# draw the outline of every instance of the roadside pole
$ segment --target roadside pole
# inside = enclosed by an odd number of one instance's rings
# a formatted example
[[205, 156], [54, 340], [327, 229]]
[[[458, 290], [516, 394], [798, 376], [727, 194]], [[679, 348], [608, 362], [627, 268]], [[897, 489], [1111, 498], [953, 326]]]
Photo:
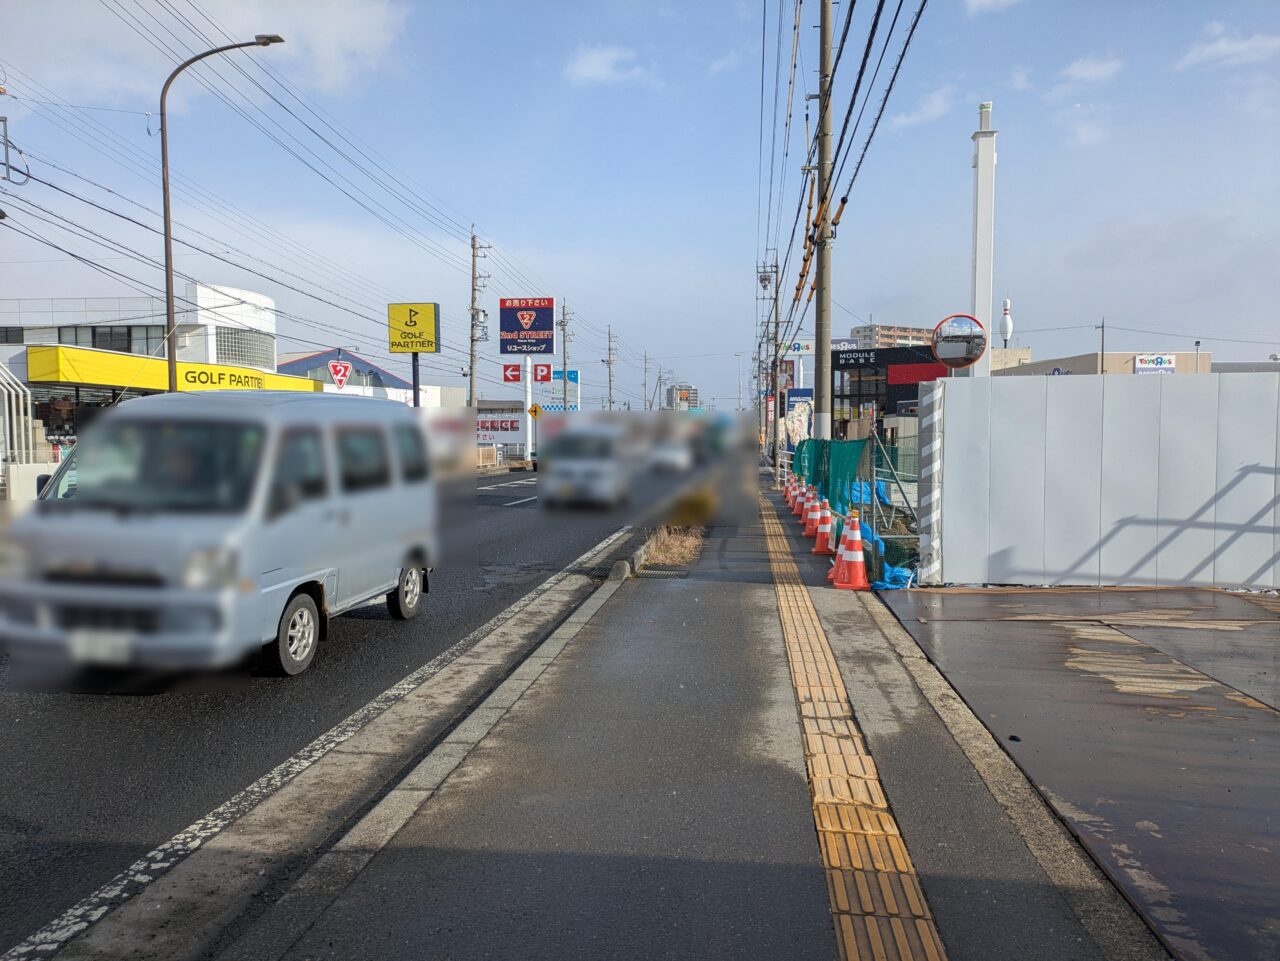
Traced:
[[819, 112], [817, 174], [817, 194], [819, 199], [814, 228], [814, 242], [816, 249], [816, 271], [814, 405], [814, 438], [830, 440], [832, 420], [831, 335], [831, 256], [829, 232], [832, 162], [831, 153], [832, 5], [832, 0], [821, 0], [820, 19]]
[[534, 434], [534, 419], [530, 411], [532, 404], [532, 356], [527, 354], [524, 357], [524, 403], [526, 423], [526, 460], [532, 460]]
[[[411, 355], [412, 407], [420, 407], [420, 378], [419, 355], [419, 351], [414, 351]], [[471, 382], [474, 383], [474, 377]]]
[[569, 410], [568, 403], [568, 373], [567, 346], [569, 338], [568, 333], [568, 314], [567, 303], [561, 303], [561, 318], [559, 324], [561, 339], [562, 382], [561, 400], [563, 413], [567, 414]]

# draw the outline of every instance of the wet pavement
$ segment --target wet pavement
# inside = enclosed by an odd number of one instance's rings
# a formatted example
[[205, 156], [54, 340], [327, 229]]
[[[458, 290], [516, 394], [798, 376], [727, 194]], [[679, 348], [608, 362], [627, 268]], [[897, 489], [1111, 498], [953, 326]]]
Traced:
[[973, 711], [1000, 741], [1176, 956], [1188, 959], [1268, 959], [1280, 957], [1280, 791], [1280, 714], [1276, 709], [1280, 618], [1274, 606], [1240, 595], [1198, 590], [986, 590], [888, 592], [883, 598]]

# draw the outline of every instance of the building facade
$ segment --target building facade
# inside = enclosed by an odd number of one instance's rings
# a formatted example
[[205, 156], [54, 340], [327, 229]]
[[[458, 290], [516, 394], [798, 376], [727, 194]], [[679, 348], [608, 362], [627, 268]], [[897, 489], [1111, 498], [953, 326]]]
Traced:
[[691, 385], [682, 383], [669, 386], [666, 391], [666, 397], [664, 409], [675, 410], [693, 410], [701, 408], [698, 388]]
[[928, 345], [932, 342], [933, 328], [876, 324], [854, 327], [850, 333], [849, 340], [860, 350]]
[[1029, 362], [998, 369], [993, 364], [992, 375], [997, 376], [1065, 375], [1098, 375], [1201, 373], [1210, 373], [1212, 368], [1211, 353], [1205, 352], [1143, 353], [1125, 352], [1089, 353], [1061, 358]]

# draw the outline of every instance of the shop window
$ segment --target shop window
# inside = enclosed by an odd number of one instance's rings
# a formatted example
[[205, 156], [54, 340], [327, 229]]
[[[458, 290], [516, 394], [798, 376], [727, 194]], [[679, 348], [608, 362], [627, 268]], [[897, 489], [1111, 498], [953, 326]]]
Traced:
[[0, 343], [7, 344], [20, 344], [24, 343], [24, 328], [20, 327], [0, 327]]
[[59, 328], [59, 342], [63, 344], [85, 347], [94, 346], [92, 337], [95, 328], [79, 326], [65, 326]]
[[130, 326], [130, 352], [136, 354], [157, 357], [165, 356], [164, 346], [164, 327], [160, 325]]

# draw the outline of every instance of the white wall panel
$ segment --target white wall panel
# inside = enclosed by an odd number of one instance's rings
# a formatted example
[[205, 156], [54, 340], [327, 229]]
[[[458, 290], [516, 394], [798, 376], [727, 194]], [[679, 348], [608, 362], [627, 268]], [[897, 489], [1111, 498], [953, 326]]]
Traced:
[[1041, 378], [1046, 382], [1047, 410], [1044, 445], [1045, 508], [1044, 529], [1045, 583], [1096, 586], [1099, 582], [1100, 558], [1101, 465], [1103, 397], [1098, 378], [1083, 376]]
[[992, 415], [990, 403], [990, 378], [946, 380], [944, 391], [942, 509], [941, 516], [943, 581], [953, 583], [988, 583], [990, 434]]
[[1217, 432], [1219, 377], [1150, 375], [1162, 377], [1159, 449], [1159, 487], [1157, 541], [1157, 576], [1160, 584], [1213, 584], [1212, 564], [1204, 565], [1215, 549], [1215, 507], [1217, 486], [1216, 447], [1211, 441]]
[[1156, 556], [1159, 454], [1159, 402], [1162, 377], [1173, 375], [1113, 376], [1101, 376], [1103, 395], [1103, 429], [1100, 526], [1100, 577], [1103, 583], [1151, 584], [1156, 582]]
[[1272, 586], [1275, 561], [1277, 395], [1280, 391], [1280, 375], [1263, 373], [1251, 375], [1220, 375], [1217, 432], [1217, 482], [1215, 548], [1212, 557], [1212, 578], [1217, 583], [1256, 587]]
[[1045, 468], [1044, 448], [1045, 440], [1047, 377], [1004, 377], [990, 379], [992, 421], [1000, 427], [990, 432], [990, 516], [988, 579], [991, 583], [1044, 584]]

